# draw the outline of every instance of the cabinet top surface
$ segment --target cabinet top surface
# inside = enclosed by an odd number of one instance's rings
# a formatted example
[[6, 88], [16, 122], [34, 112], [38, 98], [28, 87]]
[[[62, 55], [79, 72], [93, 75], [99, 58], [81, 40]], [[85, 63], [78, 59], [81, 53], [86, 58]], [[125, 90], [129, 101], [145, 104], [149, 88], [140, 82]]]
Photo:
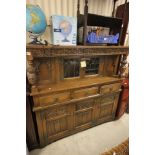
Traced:
[[48, 46], [44, 45], [37, 45], [27, 44], [26, 47], [27, 49], [31, 49], [36, 48], [34, 49], [38, 48], [38, 49], [42, 48], [47, 49], [51, 48], [56, 49], [65, 49], [63, 48], [69, 49], [73, 49], [78, 48], [83, 49], [87, 48], [92, 49], [92, 48], [101, 49], [99, 48], [106, 49], [110, 49], [108, 48], [113, 49], [123, 48], [127, 49], [130, 47], [126, 46], [79, 46], [81, 45], [73, 46], [67, 46], [53, 45], [46, 45]]
[[62, 81], [61, 81], [58, 83], [42, 85], [37, 86], [37, 92], [32, 90], [32, 91], [31, 95], [33, 96], [38, 95], [50, 93], [53, 93], [63, 91], [79, 89], [93, 87], [93, 86], [104, 85], [111, 83], [120, 82], [123, 80], [119, 78], [109, 77], [103, 77], [99, 76], [97, 77], [89, 77], [78, 79], [80, 78], [70, 79], [66, 79]]

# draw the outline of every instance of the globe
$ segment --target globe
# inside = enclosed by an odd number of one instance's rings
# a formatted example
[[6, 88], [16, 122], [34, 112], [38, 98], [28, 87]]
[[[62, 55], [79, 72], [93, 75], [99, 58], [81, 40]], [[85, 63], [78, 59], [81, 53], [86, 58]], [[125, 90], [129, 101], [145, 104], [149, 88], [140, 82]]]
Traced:
[[67, 40], [67, 36], [71, 33], [72, 29], [72, 26], [70, 22], [66, 20], [64, 20], [60, 22], [59, 28], [61, 29], [61, 33], [64, 37], [64, 40], [61, 41], [65, 42], [69, 42], [69, 40]]
[[37, 41], [37, 37], [43, 34], [46, 29], [47, 24], [46, 19], [46, 18], [43, 12], [39, 6], [30, 4], [26, 4], [26, 31], [30, 33], [34, 40]]

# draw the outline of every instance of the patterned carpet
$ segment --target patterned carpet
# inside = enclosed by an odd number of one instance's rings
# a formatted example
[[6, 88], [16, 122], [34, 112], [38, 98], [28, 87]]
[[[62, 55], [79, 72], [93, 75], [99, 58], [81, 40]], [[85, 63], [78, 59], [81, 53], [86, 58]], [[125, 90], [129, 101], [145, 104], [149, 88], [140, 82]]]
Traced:
[[100, 155], [129, 155], [129, 138], [123, 142], [115, 147], [114, 147], [108, 151]]

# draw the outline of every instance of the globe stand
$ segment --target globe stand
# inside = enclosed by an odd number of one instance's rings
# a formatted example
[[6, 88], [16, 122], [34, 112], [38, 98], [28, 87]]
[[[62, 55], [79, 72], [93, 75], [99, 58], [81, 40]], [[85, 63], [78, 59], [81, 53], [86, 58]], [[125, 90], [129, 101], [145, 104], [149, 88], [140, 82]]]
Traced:
[[61, 41], [64, 42], [69, 42], [69, 39], [68, 41], [66, 37]]
[[44, 42], [46, 43], [41, 43], [43, 42], [39, 41], [37, 37], [32, 39], [34, 40], [28, 44], [42, 45], [48, 45], [48, 43], [45, 39]]

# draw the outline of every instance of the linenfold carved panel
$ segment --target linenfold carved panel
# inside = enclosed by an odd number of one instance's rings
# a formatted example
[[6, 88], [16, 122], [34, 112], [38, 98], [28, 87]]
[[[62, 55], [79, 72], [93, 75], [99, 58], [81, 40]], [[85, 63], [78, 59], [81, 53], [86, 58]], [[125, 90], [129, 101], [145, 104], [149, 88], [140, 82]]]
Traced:
[[75, 127], [77, 127], [83, 125], [87, 123], [90, 123], [92, 119], [92, 110], [88, 110], [80, 113], [76, 113], [75, 118]]
[[113, 104], [109, 104], [107, 105], [101, 106], [100, 111], [100, 118], [108, 115], [111, 115], [113, 106]]
[[50, 120], [46, 122], [47, 134], [49, 136], [51, 136], [57, 133], [62, 132], [66, 130], [67, 130], [67, 117], [65, 117], [58, 119], [54, 120]]

